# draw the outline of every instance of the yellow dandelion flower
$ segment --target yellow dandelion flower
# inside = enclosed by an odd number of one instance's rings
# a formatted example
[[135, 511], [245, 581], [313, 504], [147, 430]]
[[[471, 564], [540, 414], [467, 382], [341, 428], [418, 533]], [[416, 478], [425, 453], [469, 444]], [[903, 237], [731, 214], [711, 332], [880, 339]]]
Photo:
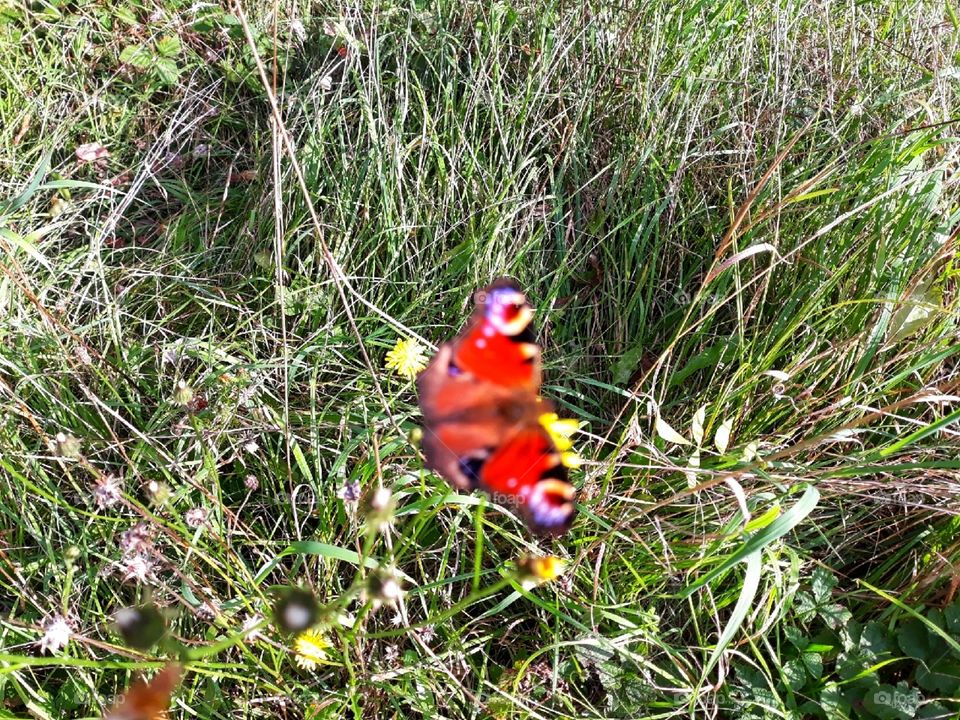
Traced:
[[561, 454], [561, 461], [564, 466], [571, 469], [575, 469], [581, 467], [583, 463], [583, 458], [575, 452], [567, 451]]
[[555, 580], [566, 571], [566, 563], [563, 559], [553, 555], [540, 556], [525, 554], [519, 560], [517, 577], [524, 589], [528, 590], [538, 585]]
[[556, 413], [543, 413], [539, 418], [540, 424], [546, 429], [557, 448], [562, 453], [568, 451], [573, 446], [572, 437], [579, 429], [579, 421], [572, 419], [560, 419]]
[[295, 661], [300, 668], [311, 671], [316, 669], [319, 664], [326, 662], [327, 654], [326, 650], [331, 646], [322, 634], [315, 630], [307, 630], [297, 636], [294, 646]]
[[414, 379], [419, 372], [425, 368], [427, 363], [424, 348], [414, 340], [400, 338], [393, 349], [387, 353], [385, 367], [394, 370], [400, 376], [410, 380]]

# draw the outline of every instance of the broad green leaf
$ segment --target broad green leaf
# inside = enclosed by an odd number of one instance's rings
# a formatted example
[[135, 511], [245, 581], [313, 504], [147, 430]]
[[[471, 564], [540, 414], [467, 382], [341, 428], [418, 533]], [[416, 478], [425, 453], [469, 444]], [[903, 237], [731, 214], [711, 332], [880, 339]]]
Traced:
[[819, 605], [828, 601], [832, 598], [832, 591], [836, 587], [837, 581], [833, 574], [821, 567], [816, 567], [812, 574], [811, 587], [814, 597]]
[[156, 48], [157, 53], [168, 58], [175, 58], [181, 51], [181, 44], [179, 39], [175, 36], [166, 36], [157, 41]]
[[138, 19], [129, 6], [120, 6], [114, 8], [112, 12], [113, 17], [128, 25], [133, 26], [138, 24]]
[[122, 50], [119, 57], [120, 61], [141, 69], [147, 69], [154, 63], [154, 54], [146, 46], [139, 44], [134, 44], [126, 47]]
[[911, 688], [904, 683], [900, 683], [896, 687], [888, 684], [881, 684], [872, 690], [866, 692], [863, 699], [863, 706], [881, 720], [910, 720], [914, 718], [921, 699], [919, 691], [915, 688]]
[[816, 681], [820, 680], [823, 674], [823, 659], [821, 654], [816, 652], [804, 652], [801, 657], [804, 666], [810, 678]]
[[159, 57], [155, 59], [154, 68], [157, 75], [162, 82], [168, 85], [173, 85], [178, 82], [180, 75], [180, 70], [175, 61], [166, 57]]
[[830, 603], [819, 608], [818, 613], [828, 627], [835, 629], [842, 627], [851, 619], [852, 614], [841, 605], [834, 603]]
[[793, 646], [799, 650], [803, 650], [807, 647], [808, 642], [802, 631], [798, 628], [792, 625], [785, 625], [783, 628], [783, 633], [786, 638]]
[[793, 658], [782, 664], [782, 672], [787, 685], [794, 691], [798, 691], [805, 685], [807, 678], [807, 674], [803, 663], [800, 658]]
[[928, 666], [922, 664], [917, 666], [916, 683], [922, 688], [936, 694], [947, 697], [957, 697], [958, 689], [960, 689], [960, 662], [952, 660], [950, 655], [946, 655], [943, 659]]

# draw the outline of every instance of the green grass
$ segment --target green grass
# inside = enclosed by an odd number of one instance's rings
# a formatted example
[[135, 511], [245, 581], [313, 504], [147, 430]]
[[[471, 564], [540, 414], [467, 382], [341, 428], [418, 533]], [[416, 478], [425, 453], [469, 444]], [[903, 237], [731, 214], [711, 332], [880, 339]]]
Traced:
[[[117, 609], [150, 599], [166, 611], [172, 637], [191, 653], [172, 717], [739, 717], [950, 717], [959, 711], [951, 684], [923, 677], [924, 666], [960, 675], [950, 608], [958, 583], [957, 499], [960, 486], [957, 263], [960, 22], [955, 4], [521, 3], [297, 4], [246, 8], [249, 23], [212, 5], [113, 2], [8, 4], [0, 12], [0, 717], [98, 717], [135, 675], [171, 655], [171, 642], [144, 654], [125, 647], [110, 624]], [[383, 369], [384, 355], [401, 336], [442, 343], [463, 324], [471, 292], [501, 274], [517, 277], [535, 305], [545, 364], [544, 392], [570, 417], [582, 418], [579, 520], [563, 539], [538, 542], [504, 509], [453, 491], [423, 466], [410, 438], [419, 421], [414, 385]], [[240, 642], [244, 619], [269, 614], [272, 590], [309, 585], [322, 605], [329, 663], [307, 672], [294, 664], [290, 639], [270, 627], [257, 642]], [[347, 482], [392, 488], [397, 507], [390, 531], [375, 533], [336, 493]], [[512, 570], [522, 551], [554, 552], [570, 564], [562, 579], [525, 591]], [[148, 582], [123, 581], [121, 535], [140, 521], [153, 533]], [[39, 652], [43, 620], [66, 612], [77, 633], [59, 654]], [[400, 607], [373, 609], [368, 584], [387, 571], [404, 580]], [[119, 478], [123, 501], [100, 508], [92, 491], [108, 474]], [[664, 423], [693, 442], [692, 419], [704, 407], [702, 443], [668, 442]], [[98, 163], [78, 162], [75, 147], [99, 141], [111, 155]], [[180, 380], [207, 404], [191, 413], [173, 400]], [[192, 507], [207, 512], [200, 529], [185, 520]], [[897, 641], [906, 627], [924, 652]], [[77, 438], [79, 451], [57, 443], [57, 433]], [[276, 96], [284, 129], [270, 116]], [[730, 441], [714, 442], [726, 422]]]

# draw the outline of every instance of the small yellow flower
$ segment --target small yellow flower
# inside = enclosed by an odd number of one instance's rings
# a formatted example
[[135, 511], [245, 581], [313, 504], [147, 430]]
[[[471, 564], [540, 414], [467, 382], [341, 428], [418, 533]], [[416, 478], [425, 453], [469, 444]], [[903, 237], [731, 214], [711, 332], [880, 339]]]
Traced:
[[315, 630], [307, 630], [297, 636], [294, 645], [295, 661], [300, 668], [311, 671], [315, 670], [318, 665], [326, 662], [327, 654], [326, 650], [331, 646], [321, 633]]
[[553, 555], [540, 556], [525, 554], [519, 560], [517, 578], [524, 589], [528, 590], [540, 584], [553, 581], [563, 574], [566, 568], [566, 563], [563, 559]]
[[581, 467], [583, 463], [583, 460], [581, 456], [575, 452], [568, 451], [561, 454], [561, 461], [564, 466], [571, 469], [575, 469]]
[[573, 445], [572, 437], [579, 429], [579, 421], [572, 419], [560, 419], [556, 413], [545, 413], [539, 416], [539, 422], [547, 431], [559, 451], [563, 453], [569, 450]]
[[414, 379], [419, 372], [425, 368], [427, 363], [424, 348], [413, 339], [399, 339], [393, 349], [387, 353], [385, 367], [396, 371], [398, 375], [410, 380]]

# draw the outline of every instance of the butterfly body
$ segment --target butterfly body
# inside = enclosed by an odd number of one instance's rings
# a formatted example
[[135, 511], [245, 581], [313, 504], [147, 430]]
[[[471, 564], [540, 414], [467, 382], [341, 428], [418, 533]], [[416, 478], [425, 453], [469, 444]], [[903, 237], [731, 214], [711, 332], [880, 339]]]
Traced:
[[541, 377], [540, 349], [535, 343], [531, 324], [533, 310], [516, 284], [503, 278], [476, 293], [474, 311], [464, 330], [455, 339], [443, 344], [417, 381], [424, 422], [423, 449], [427, 464], [460, 490], [484, 489], [498, 500], [505, 499], [520, 508], [532, 530], [555, 535], [564, 532], [572, 522], [574, 489], [567, 479], [561, 453], [541, 420], [554, 412], [550, 403], [539, 396]]

